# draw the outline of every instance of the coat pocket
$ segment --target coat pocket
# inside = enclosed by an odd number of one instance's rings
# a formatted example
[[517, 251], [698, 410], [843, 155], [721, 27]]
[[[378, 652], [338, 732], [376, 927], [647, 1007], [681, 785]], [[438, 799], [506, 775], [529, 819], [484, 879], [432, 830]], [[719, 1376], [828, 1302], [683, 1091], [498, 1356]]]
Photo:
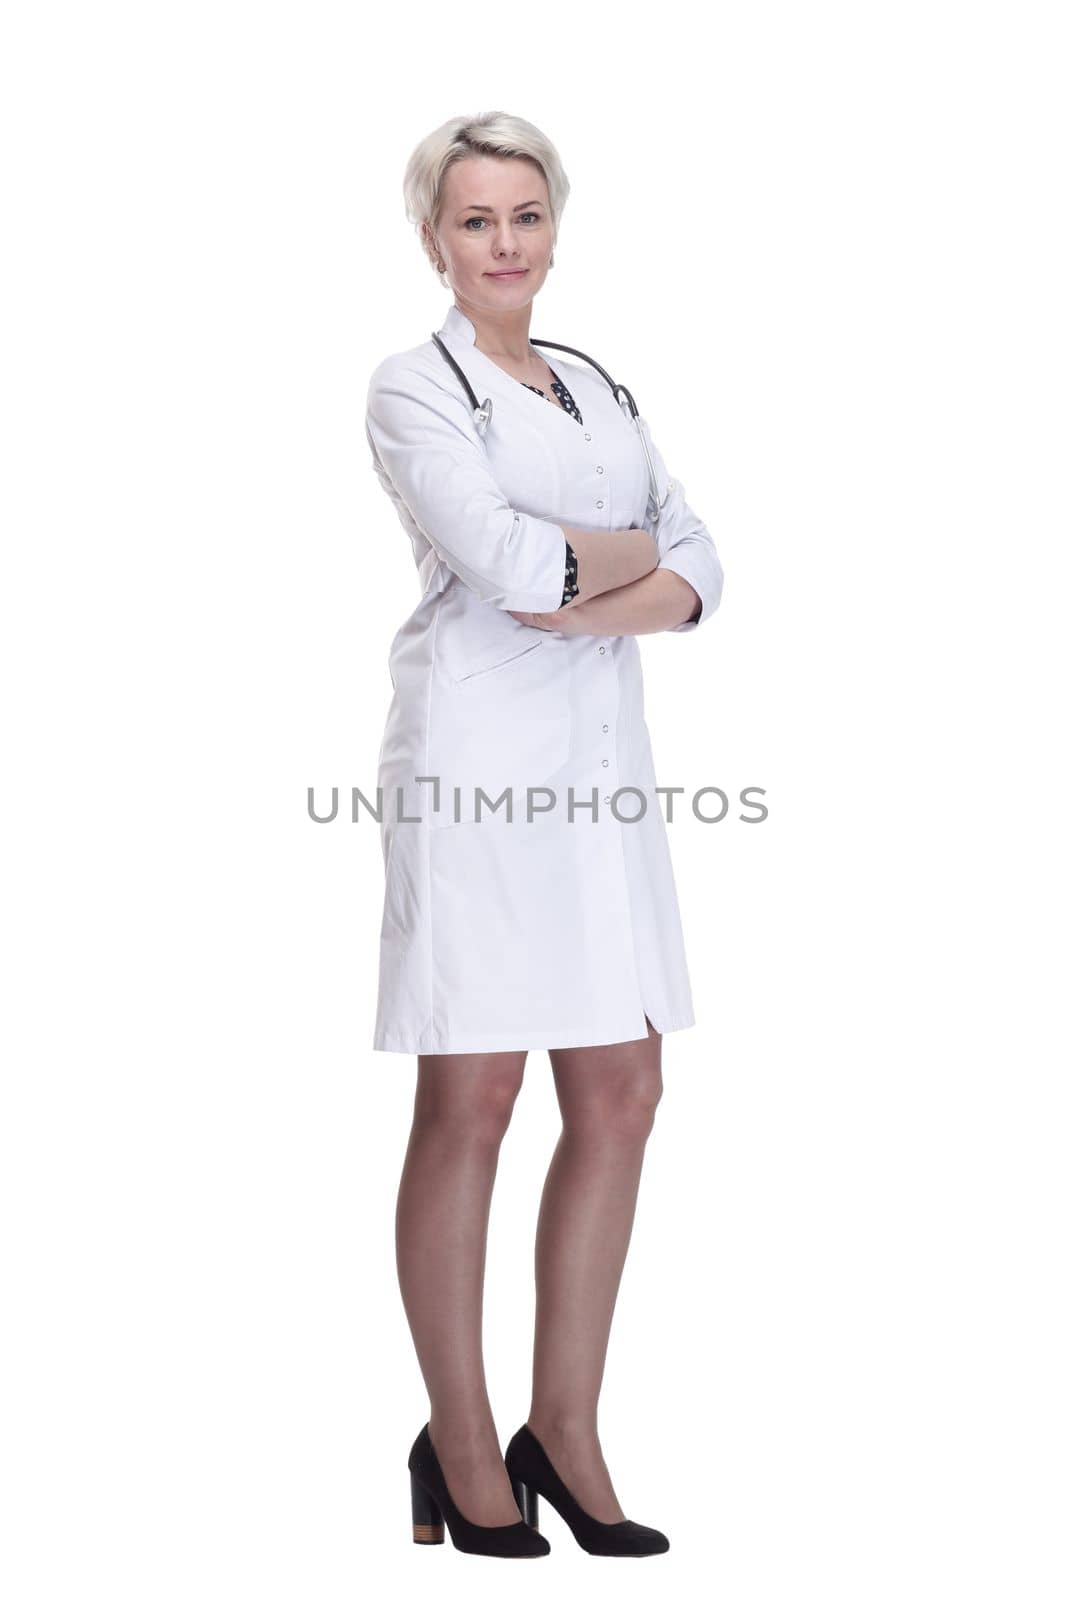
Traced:
[[455, 677], [455, 682], [462, 683], [495, 671], [524, 655], [542, 647], [544, 640], [538, 639], [527, 643], [513, 643], [504, 655], [499, 654], [501, 647], [498, 642], [491, 651], [485, 651], [465, 664], [464, 669]]
[[439, 602], [439, 615], [435, 635], [435, 668], [450, 684], [457, 685], [500, 668], [540, 648], [544, 641], [544, 632], [521, 623], [507, 612], [481, 601], [464, 585], [457, 582], [444, 591]]
[[[440, 806], [428, 819], [432, 829], [476, 822], [475, 789], [494, 800], [509, 788], [512, 793], [512, 826], [526, 827], [527, 787], [554, 787], [570, 758], [571, 724], [568, 678], [542, 640], [533, 640], [495, 660], [469, 665], [460, 679], [435, 681], [429, 709], [428, 772], [440, 779]], [[498, 826], [507, 820], [507, 804], [492, 812], [482, 799], [478, 825]], [[556, 796], [556, 811], [567, 803], [565, 789]], [[459, 795], [457, 816], [455, 790]]]

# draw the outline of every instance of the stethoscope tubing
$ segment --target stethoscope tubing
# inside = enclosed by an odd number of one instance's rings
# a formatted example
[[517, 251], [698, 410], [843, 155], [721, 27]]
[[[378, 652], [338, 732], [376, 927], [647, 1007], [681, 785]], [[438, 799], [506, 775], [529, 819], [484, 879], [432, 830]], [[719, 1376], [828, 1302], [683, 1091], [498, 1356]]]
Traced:
[[[542, 339], [530, 338], [531, 344], [564, 351], [585, 361], [597, 370], [612, 390], [613, 395], [620, 407], [628, 412], [637, 429], [649, 470], [649, 514], [652, 521], [658, 521], [660, 512], [665, 501], [659, 501], [654, 467], [644, 430], [638, 420], [638, 409], [631, 393], [625, 385], [615, 382], [604, 368], [591, 357], [574, 347]], [[492, 416], [492, 400], [488, 397], [481, 403], [462, 369], [438, 334], [434, 331], [432, 339], [462, 383], [473, 409], [477, 431], [483, 438]]]

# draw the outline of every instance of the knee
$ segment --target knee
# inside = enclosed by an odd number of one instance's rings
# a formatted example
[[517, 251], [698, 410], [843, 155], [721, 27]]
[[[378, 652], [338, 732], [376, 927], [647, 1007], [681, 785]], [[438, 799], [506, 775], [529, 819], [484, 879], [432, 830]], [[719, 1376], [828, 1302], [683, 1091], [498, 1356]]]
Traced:
[[523, 1065], [509, 1066], [495, 1064], [482, 1068], [470, 1060], [451, 1064], [426, 1085], [417, 1105], [416, 1120], [425, 1128], [435, 1128], [456, 1145], [473, 1144], [492, 1147], [499, 1144], [508, 1128], [523, 1079]]
[[516, 1075], [509, 1073], [497, 1073], [479, 1083], [465, 1100], [462, 1110], [466, 1136], [477, 1143], [494, 1146], [500, 1143], [510, 1123], [522, 1079], [521, 1071]]
[[648, 1138], [654, 1125], [656, 1109], [663, 1093], [662, 1075], [658, 1067], [632, 1071], [624, 1069], [616, 1075], [609, 1073], [605, 1075], [591, 1105], [587, 1106], [582, 1120], [584, 1127], [594, 1129], [599, 1139], [606, 1137], [625, 1142], [641, 1142]]
[[645, 1072], [634, 1076], [624, 1087], [618, 1098], [613, 1118], [616, 1133], [622, 1138], [646, 1139], [652, 1131], [657, 1107], [663, 1092], [662, 1078], [658, 1070]]

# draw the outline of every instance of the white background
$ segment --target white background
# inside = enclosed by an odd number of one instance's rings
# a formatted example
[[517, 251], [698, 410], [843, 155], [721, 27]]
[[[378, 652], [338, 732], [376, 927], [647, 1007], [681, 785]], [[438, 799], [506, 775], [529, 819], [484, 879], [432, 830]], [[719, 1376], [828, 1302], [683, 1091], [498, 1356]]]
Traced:
[[[3, 1434], [4, 1586], [11, 1596], [346, 1597], [379, 1580], [401, 1594], [491, 1592], [581, 1580], [588, 1589], [745, 1598], [1064, 1595], [1063, 1033], [1064, 64], [1051, 5], [843, 4], [618, 8], [248, 5], [12, 5], [1, 39], [4, 743]], [[415, 142], [451, 115], [497, 108], [534, 120], [558, 146], [573, 189], [532, 333], [586, 349], [626, 383], [720, 547], [723, 605], [706, 630], [641, 640], [659, 781], [767, 789], [766, 823], [679, 821], [670, 829], [699, 1021], [664, 1041], [665, 1081], [613, 1332], [600, 1416], [605, 1456], [627, 1515], [665, 1528], [673, 1549], [655, 1563], [595, 1562], [547, 1507], [548, 1562], [500, 1564], [411, 1544], [406, 1451], [429, 1412], [393, 1273], [393, 1211], [414, 1089], [415, 1059], [371, 1052], [382, 866], [375, 827], [308, 820], [307, 785], [373, 788], [393, 635], [418, 598], [409, 546], [372, 472], [362, 424], [366, 377], [383, 355], [428, 339], [449, 306], [402, 212], [401, 175]], [[488, 1379], [502, 1444], [527, 1415], [535, 1210], [558, 1124], [547, 1055], [535, 1051], [501, 1158], [490, 1236], [485, 1329]]]

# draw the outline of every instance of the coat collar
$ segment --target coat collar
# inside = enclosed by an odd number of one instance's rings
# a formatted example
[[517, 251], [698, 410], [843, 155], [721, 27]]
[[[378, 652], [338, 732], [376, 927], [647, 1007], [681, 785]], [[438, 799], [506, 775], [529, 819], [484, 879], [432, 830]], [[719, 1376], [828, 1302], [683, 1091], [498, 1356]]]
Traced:
[[473, 347], [476, 335], [476, 329], [470, 320], [454, 302], [448, 312], [442, 325], [438, 331], [447, 344], [450, 339], [454, 343]]

